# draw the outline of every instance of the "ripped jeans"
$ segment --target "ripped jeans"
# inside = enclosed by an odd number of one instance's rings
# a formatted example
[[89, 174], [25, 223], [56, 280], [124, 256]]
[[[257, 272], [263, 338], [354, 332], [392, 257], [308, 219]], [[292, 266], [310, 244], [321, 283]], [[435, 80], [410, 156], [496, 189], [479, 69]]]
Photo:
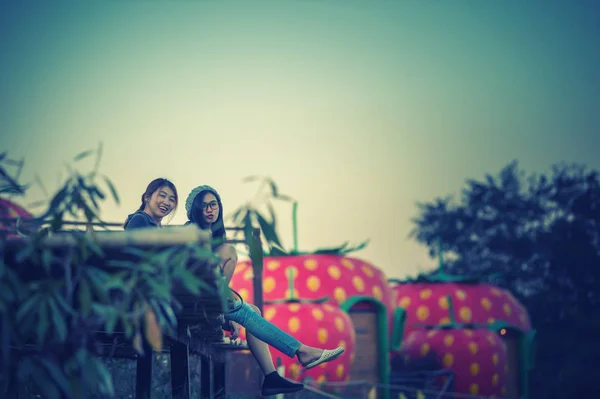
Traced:
[[[248, 303], [244, 302], [239, 310], [235, 311], [231, 311], [224, 314], [225, 320], [236, 322], [245, 328], [247, 332], [252, 334], [260, 340], [272, 346], [281, 352], [292, 358], [294, 357], [301, 344], [297, 339], [282, 330], [256, 313]], [[234, 303], [234, 308], [240, 305], [239, 300]]]

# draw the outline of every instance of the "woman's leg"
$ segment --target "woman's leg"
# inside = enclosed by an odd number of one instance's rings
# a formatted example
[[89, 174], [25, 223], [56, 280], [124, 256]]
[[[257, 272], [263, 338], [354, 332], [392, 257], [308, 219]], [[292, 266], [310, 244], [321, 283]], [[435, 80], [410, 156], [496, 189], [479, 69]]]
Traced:
[[[275, 369], [271, 355], [267, 344], [259, 339], [255, 336], [247, 331], [247, 340], [248, 346], [251, 352], [255, 358], [259, 366], [265, 375], [267, 375], [275, 371]], [[261, 315], [260, 311], [255, 305], [250, 305], [253, 311], [259, 315]]]
[[[267, 344], [273, 346], [281, 352], [292, 358], [297, 356], [300, 363], [304, 366], [308, 365], [318, 360], [323, 355], [327, 360], [320, 359], [319, 362], [333, 360], [343, 353], [343, 348], [337, 348], [333, 351], [326, 351], [326, 350], [305, 345], [293, 337], [262, 317], [257, 307], [244, 302], [242, 306], [238, 311], [226, 313], [224, 318], [234, 321], [246, 328], [248, 338], [248, 344], [257, 361], [263, 370], [271, 370], [273, 363]], [[250, 336], [252, 336], [252, 345], [257, 349], [256, 353], [252, 350]], [[333, 356], [331, 352], [336, 352]]]
[[302, 344], [298, 340], [265, 319], [257, 312], [258, 308], [245, 302], [238, 311], [225, 313], [225, 319], [234, 321], [245, 327], [247, 332], [259, 340], [274, 347], [283, 353], [290, 357], [295, 357], [296, 353]]

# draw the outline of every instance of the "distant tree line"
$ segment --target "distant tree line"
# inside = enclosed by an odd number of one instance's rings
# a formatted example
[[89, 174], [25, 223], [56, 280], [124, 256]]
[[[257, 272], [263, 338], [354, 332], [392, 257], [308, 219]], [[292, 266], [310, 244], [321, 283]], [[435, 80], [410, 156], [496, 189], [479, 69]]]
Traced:
[[600, 397], [600, 387], [598, 363], [600, 359], [600, 213], [600, 184], [598, 171], [579, 165], [560, 164], [553, 167], [550, 173], [528, 175], [520, 169], [517, 162], [512, 162], [501, 170], [497, 176], [488, 175], [482, 180], [468, 180], [458, 200], [448, 197], [418, 204], [418, 216], [413, 219], [415, 226], [412, 235], [417, 241], [429, 247], [431, 255], [437, 252], [439, 240], [450, 272], [458, 274], [483, 273], [490, 276], [498, 275], [494, 282], [512, 291], [527, 308], [537, 335], [536, 365], [531, 375], [531, 398], [536, 399], [564, 399]]

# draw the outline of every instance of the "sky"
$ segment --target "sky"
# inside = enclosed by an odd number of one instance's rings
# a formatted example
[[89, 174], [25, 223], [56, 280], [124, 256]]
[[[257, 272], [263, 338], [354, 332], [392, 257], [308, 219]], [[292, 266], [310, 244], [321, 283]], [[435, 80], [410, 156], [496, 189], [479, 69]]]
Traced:
[[[600, 7], [596, 1], [299, 1], [161, 1], [45, 2], [1, 0], [0, 11], [0, 150], [26, 162], [21, 180], [31, 183], [38, 175], [50, 193], [57, 189], [76, 153], [103, 145], [100, 171], [112, 178], [121, 198], [120, 206], [108, 199], [103, 206], [102, 219], [119, 222], [138, 208], [141, 195], [152, 178], [167, 177], [177, 185], [181, 204], [170, 225], [187, 221], [183, 204], [191, 189], [205, 183], [220, 191], [226, 215], [248, 201], [258, 187], [241, 181], [245, 176], [270, 176], [284, 193], [298, 200], [298, 237], [300, 250], [311, 250], [370, 239], [369, 247], [352, 255], [369, 261], [391, 277], [410, 276], [437, 266], [425, 247], [408, 237], [417, 213], [416, 201], [429, 202], [440, 196], [458, 195], [466, 180], [496, 173], [515, 158], [527, 172], [546, 172], [556, 162], [579, 162], [600, 170]], [[283, 245], [292, 246], [292, 207], [287, 202], [276, 205]], [[42, 189], [35, 185], [17, 202], [23, 205], [46, 198]], [[74, 165], [88, 171], [93, 161], [87, 159]]]

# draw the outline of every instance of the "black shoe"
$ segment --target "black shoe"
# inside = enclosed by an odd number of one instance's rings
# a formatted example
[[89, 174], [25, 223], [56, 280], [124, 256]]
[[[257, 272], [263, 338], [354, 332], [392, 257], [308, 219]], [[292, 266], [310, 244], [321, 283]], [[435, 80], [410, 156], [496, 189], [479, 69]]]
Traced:
[[263, 383], [261, 392], [262, 396], [268, 396], [296, 392], [304, 389], [304, 385], [300, 383], [295, 383], [288, 380], [282, 377], [275, 371], [266, 376]]

